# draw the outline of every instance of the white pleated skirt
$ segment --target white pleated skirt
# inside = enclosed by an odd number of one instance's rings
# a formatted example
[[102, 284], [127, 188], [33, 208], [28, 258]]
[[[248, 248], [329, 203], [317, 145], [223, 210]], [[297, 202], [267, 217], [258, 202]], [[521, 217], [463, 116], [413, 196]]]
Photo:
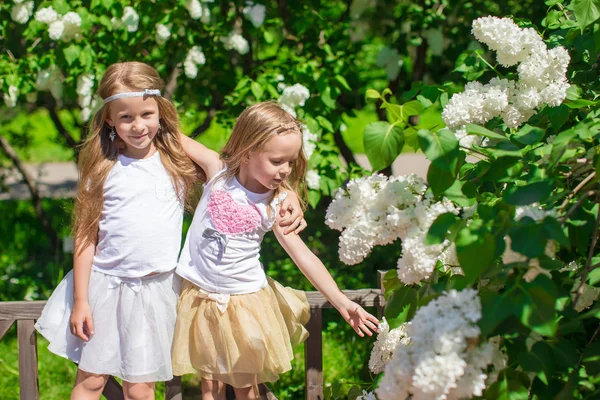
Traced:
[[42, 314], [34, 327], [50, 342], [48, 349], [55, 354], [71, 360], [78, 364], [79, 369], [90, 373], [115, 376], [132, 383], [166, 381], [172, 379], [171, 350], [176, 319], [176, 310], [181, 284], [180, 278], [173, 271], [140, 278], [120, 278], [92, 270], [90, 277], [88, 297], [93, 319], [95, 333], [87, 343], [70, 333], [70, 317], [73, 304], [73, 271], [69, 272], [54, 291], [43, 310]]

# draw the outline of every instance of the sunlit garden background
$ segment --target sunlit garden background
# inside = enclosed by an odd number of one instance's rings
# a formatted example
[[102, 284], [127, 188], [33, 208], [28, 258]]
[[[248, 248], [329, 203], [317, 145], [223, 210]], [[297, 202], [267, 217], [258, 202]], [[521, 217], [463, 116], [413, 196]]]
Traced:
[[[102, 101], [94, 94], [104, 70], [113, 62], [139, 60], [156, 67], [166, 83], [165, 93], [178, 107], [183, 132], [217, 151], [224, 145], [236, 116], [248, 105], [268, 99], [278, 101], [304, 123], [304, 150], [310, 158], [305, 239], [343, 289], [377, 288], [377, 270], [385, 270], [386, 321], [378, 338], [359, 339], [334, 311], [325, 311], [323, 356], [326, 399], [600, 399], [600, 279], [599, 228], [600, 105], [600, 0], [448, 0], [250, 1], [6, 0], [0, 6], [0, 190], [0, 301], [46, 299], [72, 265], [69, 243], [72, 197], [40, 188], [35, 171], [53, 162], [72, 168], [88, 122]], [[41, 399], [67, 399], [74, 379], [75, 365], [47, 352], [45, 341], [38, 339]], [[269, 275], [289, 286], [314, 290], [270, 235], [263, 244], [262, 261]], [[0, 343], [0, 399], [19, 398], [17, 341], [14, 326]], [[305, 396], [302, 348], [298, 348], [294, 369], [271, 387], [279, 399], [301, 399]], [[421, 176], [402, 176], [403, 160], [421, 160], [425, 168]], [[198, 398], [201, 389], [195, 377], [184, 377], [184, 398]], [[19, 184], [26, 194], [14, 192]]]

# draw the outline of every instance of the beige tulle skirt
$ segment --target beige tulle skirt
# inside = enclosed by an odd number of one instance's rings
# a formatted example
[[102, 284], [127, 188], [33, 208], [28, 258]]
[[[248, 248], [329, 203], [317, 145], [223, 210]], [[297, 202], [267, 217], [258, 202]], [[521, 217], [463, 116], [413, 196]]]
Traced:
[[238, 388], [253, 386], [259, 383], [276, 381], [280, 374], [290, 370], [293, 357], [293, 347], [307, 339], [308, 333], [304, 327], [310, 316], [309, 306], [304, 292], [285, 287], [270, 278], [268, 285], [258, 292], [239, 295], [231, 295], [226, 310], [217, 301], [209, 299], [196, 285], [184, 280], [179, 302], [172, 354], [173, 371], [174, 375], [197, 374], [204, 379], [221, 381]]

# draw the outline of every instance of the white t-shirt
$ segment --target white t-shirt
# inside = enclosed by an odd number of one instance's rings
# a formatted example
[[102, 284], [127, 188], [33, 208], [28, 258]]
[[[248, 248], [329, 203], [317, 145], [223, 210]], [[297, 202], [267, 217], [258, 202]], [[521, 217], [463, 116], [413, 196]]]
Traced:
[[158, 150], [154, 155], [146, 159], [134, 159], [120, 155], [104, 184], [104, 203], [99, 225], [98, 242], [92, 266], [95, 270], [111, 275], [122, 277], [140, 277], [153, 272], [165, 272], [173, 270], [177, 264], [177, 258], [180, 248], [183, 217], [183, 208], [170, 177], [162, 163]]
[[221, 170], [209, 183], [205, 184], [203, 194], [188, 232], [176, 271], [179, 275], [207, 291], [224, 294], [241, 294], [257, 292], [267, 285], [267, 279], [259, 257], [260, 246], [266, 232], [271, 230], [274, 222], [275, 212], [269, 214], [270, 200], [273, 195], [272, 191], [264, 193], [253, 193], [242, 186], [236, 178], [223, 176], [225, 170]]

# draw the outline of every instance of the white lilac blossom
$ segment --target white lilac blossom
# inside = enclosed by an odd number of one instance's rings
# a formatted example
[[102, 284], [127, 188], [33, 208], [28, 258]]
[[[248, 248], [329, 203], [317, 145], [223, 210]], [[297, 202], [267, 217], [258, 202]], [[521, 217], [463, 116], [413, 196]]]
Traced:
[[198, 65], [203, 65], [206, 63], [206, 59], [201, 47], [199, 46], [193, 46], [188, 53], [184, 62], [184, 71], [186, 76], [191, 79], [195, 79], [197, 75], [198, 71]]
[[484, 389], [487, 376], [486, 370], [491, 363], [494, 354], [492, 345], [488, 343], [478, 345], [480, 330], [476, 323], [481, 319], [481, 304], [476, 290], [466, 289], [460, 292], [453, 290], [433, 300], [418, 310], [406, 329], [410, 344], [400, 343], [395, 350], [392, 358], [386, 366], [383, 377], [376, 392], [379, 400], [428, 399], [460, 399], [481, 396]]
[[371, 371], [376, 374], [381, 373], [392, 358], [395, 350], [399, 344], [407, 345], [410, 343], [410, 339], [407, 335], [407, 327], [409, 323], [405, 323], [396, 328], [390, 330], [389, 325], [384, 317], [378, 326], [378, 333], [376, 342], [374, 344], [371, 354], [368, 366]]
[[308, 161], [316, 148], [316, 143], [318, 139], [318, 135], [310, 131], [307, 125], [301, 124], [302, 131], [303, 145], [303, 151]]
[[548, 216], [556, 217], [557, 215], [556, 210], [546, 210], [542, 209], [538, 202], [533, 204], [525, 206], [520, 206], [516, 208], [515, 213], [515, 220], [519, 221], [520, 220], [525, 217], [529, 217], [535, 221], [541, 221]]
[[319, 174], [316, 170], [310, 170], [307, 171], [305, 179], [306, 184], [309, 189], [318, 190], [320, 186], [320, 180], [321, 178]]
[[161, 45], [165, 44], [171, 35], [170, 26], [158, 23], [155, 26], [156, 30], [156, 34], [155, 39], [157, 43], [157, 44]]
[[37, 11], [36, 12], [34, 17], [36, 21], [46, 24], [50, 24], [53, 22], [58, 20], [59, 16], [57, 12], [52, 8], [54, 7], [48, 6], [50, 7], [41, 8]]
[[362, 395], [357, 397], [355, 400], [378, 400], [373, 392], [367, 392], [366, 390], [362, 390]]
[[93, 113], [99, 110], [100, 108], [103, 104], [102, 100], [98, 95], [94, 95], [89, 105], [81, 109], [79, 115], [80, 120], [84, 122], [88, 121]]
[[12, 108], [16, 106], [20, 90], [14, 85], [10, 85], [7, 91], [8, 92], [5, 92], [3, 96], [5, 105], [10, 108]]
[[56, 66], [52, 66], [40, 71], [36, 80], [36, 89], [39, 91], [50, 91], [53, 97], [58, 101], [62, 96], [63, 89], [62, 80], [62, 75]]
[[48, 31], [50, 39], [57, 41], [61, 39], [62, 36], [65, 29], [65, 26], [62, 20], [58, 20], [49, 24]]
[[207, 5], [203, 3], [202, 6], [203, 11], [202, 12], [202, 16], [200, 20], [202, 23], [206, 24], [210, 23], [211, 18], [211, 14], [210, 9]]
[[76, 91], [78, 96], [78, 103], [81, 108], [87, 107], [91, 104], [93, 92], [94, 82], [94, 75], [90, 73], [86, 73], [79, 76], [77, 80], [77, 87]]
[[195, 20], [197, 20], [201, 18], [203, 13], [203, 9], [202, 6], [198, 0], [188, 0], [185, 5], [185, 6], [189, 13], [191, 18]]
[[232, 31], [227, 37], [222, 37], [221, 40], [227, 50], [236, 50], [239, 54], [244, 55], [249, 52], [249, 44], [247, 40], [241, 35]]
[[336, 194], [326, 213], [326, 223], [330, 228], [342, 231], [339, 246], [339, 258], [347, 264], [352, 265], [359, 263], [368, 255], [374, 246], [386, 245], [398, 239], [402, 240], [403, 253], [397, 264], [398, 270], [398, 277], [404, 284], [413, 284], [429, 277], [440, 260], [445, 266], [453, 267], [458, 265], [455, 247], [447, 241], [437, 245], [425, 245], [425, 237], [432, 224], [439, 215], [449, 212], [458, 215], [459, 211], [448, 199], [433, 203], [431, 196], [426, 193], [427, 186], [423, 180], [415, 175], [401, 176], [388, 178], [382, 175], [373, 175], [368, 177], [351, 180], [345, 189], [340, 189]]
[[483, 124], [496, 117], [501, 117], [508, 128], [517, 128], [528, 120], [545, 104], [553, 107], [561, 104], [566, 97], [566, 92], [569, 87], [566, 74], [570, 58], [566, 49], [560, 46], [549, 50], [539, 34], [532, 28], [521, 29], [509, 18], [502, 19], [489, 16], [473, 21], [472, 32], [476, 39], [485, 44], [496, 53], [498, 62], [505, 67], [517, 66], [518, 80], [512, 80], [493, 78], [489, 83], [469, 82], [462, 93], [455, 94], [444, 109], [442, 116], [444, 121], [449, 128], [455, 131], [462, 145], [468, 147], [482, 142], [468, 140], [463, 127], [470, 123]]
[[304, 107], [305, 102], [310, 96], [310, 92], [308, 88], [300, 84], [295, 84], [292, 86], [285, 87], [281, 96], [279, 99], [279, 103], [284, 105], [294, 110], [297, 106]]
[[246, 2], [247, 6], [243, 9], [243, 13], [248, 20], [252, 23], [254, 27], [259, 28], [263, 23], [265, 18], [266, 12], [266, 7], [262, 4], [256, 4], [250, 1]]
[[126, 26], [128, 32], [136, 32], [138, 29], [140, 17], [132, 6], [126, 6], [123, 11], [123, 15], [121, 19], [122, 23]]
[[62, 34], [61, 41], [67, 42], [79, 36], [81, 23], [82, 21], [81, 17], [75, 12], [67, 12], [62, 18], [62, 22], [64, 25], [64, 30]]
[[34, 3], [33, 1], [27, 1], [25, 2], [21, 2], [17, 3], [12, 7], [11, 12], [11, 16], [12, 20], [20, 24], [25, 24], [29, 19], [33, 13]]

